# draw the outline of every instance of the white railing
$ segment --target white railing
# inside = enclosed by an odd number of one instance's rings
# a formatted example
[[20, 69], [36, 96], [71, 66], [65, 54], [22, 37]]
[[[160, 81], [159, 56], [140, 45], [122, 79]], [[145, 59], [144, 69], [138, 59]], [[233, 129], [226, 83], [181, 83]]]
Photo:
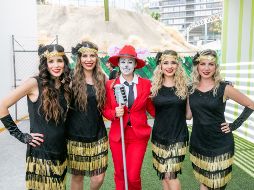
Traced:
[[[234, 87], [239, 90], [253, 100], [254, 100], [254, 62], [241, 62], [239, 63], [229, 63], [223, 64], [221, 65], [222, 69], [221, 73], [225, 76], [225, 79], [230, 81], [234, 83]], [[254, 142], [254, 114], [252, 114], [249, 118], [236, 132], [236, 134], [243, 138], [252, 142]], [[244, 107], [238, 104], [233, 101], [229, 100], [227, 103], [225, 115], [227, 122], [231, 122], [238, 117], [241, 113]]]

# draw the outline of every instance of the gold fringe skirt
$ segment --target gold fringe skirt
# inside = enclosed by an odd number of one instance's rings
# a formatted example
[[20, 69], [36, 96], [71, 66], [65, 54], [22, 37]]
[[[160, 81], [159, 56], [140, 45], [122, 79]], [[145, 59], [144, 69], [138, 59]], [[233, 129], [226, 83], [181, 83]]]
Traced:
[[66, 159], [63, 163], [57, 160], [51, 160], [41, 159], [29, 156], [26, 159], [26, 188], [30, 190], [30, 189], [35, 190], [65, 190], [65, 186], [67, 169], [67, 161]]
[[175, 179], [178, 173], [181, 173], [182, 163], [185, 157], [185, 156], [187, 149], [187, 142], [177, 142], [177, 143], [166, 146], [153, 141], [152, 144], [153, 164], [154, 169], [157, 171], [157, 176], [161, 179], [169, 178], [170, 179]]
[[220, 155], [212, 157], [210, 157], [204, 156], [194, 152], [191, 152], [190, 156], [190, 160], [192, 161], [193, 170], [195, 178], [201, 183], [205, 185], [211, 189], [216, 189], [221, 188], [227, 185], [231, 178], [232, 167], [233, 161], [233, 156], [231, 153], [227, 153]]
[[72, 174], [77, 175], [82, 175], [91, 177], [92, 176], [98, 175], [105, 172], [107, 168], [108, 164], [108, 139], [109, 138], [105, 137], [97, 141], [89, 143], [80, 142], [69, 140], [68, 141], [67, 146], [68, 156], [67, 154], [69, 172]]

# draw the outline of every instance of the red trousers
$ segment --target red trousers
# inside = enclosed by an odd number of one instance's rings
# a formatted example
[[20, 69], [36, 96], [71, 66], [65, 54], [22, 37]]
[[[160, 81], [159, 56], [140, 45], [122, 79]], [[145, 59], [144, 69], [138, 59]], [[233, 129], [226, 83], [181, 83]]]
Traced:
[[[140, 190], [142, 189], [141, 184], [141, 177], [140, 177], [143, 160], [146, 151], [148, 140], [149, 139], [140, 139], [136, 137], [131, 127], [126, 127], [125, 130], [125, 141], [126, 159], [128, 183], [128, 190]], [[110, 144], [110, 149], [111, 149], [114, 166], [114, 178], [115, 182], [116, 190], [125, 190], [124, 185], [124, 173], [123, 169], [122, 148], [121, 141], [116, 142], [111, 140], [109, 140]]]

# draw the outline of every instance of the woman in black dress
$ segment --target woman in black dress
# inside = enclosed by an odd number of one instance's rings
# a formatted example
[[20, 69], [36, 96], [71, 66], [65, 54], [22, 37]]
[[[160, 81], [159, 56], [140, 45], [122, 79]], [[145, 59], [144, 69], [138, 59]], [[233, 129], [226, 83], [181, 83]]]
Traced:
[[85, 42], [79, 43], [72, 49], [72, 53], [78, 56], [77, 62], [72, 80], [72, 89], [73, 95], [70, 110], [67, 117], [68, 137], [68, 164], [69, 170], [72, 175], [71, 186], [71, 190], [79, 190], [83, 189], [83, 180], [84, 176], [90, 177], [90, 190], [96, 190], [100, 188], [103, 182], [108, 163], [108, 141], [107, 132], [103, 120], [101, 111], [105, 102], [105, 75], [102, 73], [98, 56], [98, 47], [94, 44], [86, 40]]
[[[39, 75], [33, 78], [29, 78], [25, 83], [18, 87], [0, 102], [0, 114], [1, 120], [10, 133], [20, 141], [27, 144], [26, 167], [26, 188], [30, 190], [53, 189], [65, 190], [65, 183], [67, 168], [67, 162], [66, 157], [67, 153], [67, 149], [64, 123], [68, 105], [70, 102], [70, 90], [69, 86], [70, 82], [69, 74], [68, 59], [65, 54], [63, 46], [57, 45], [49, 45], [45, 46], [40, 46], [38, 52], [40, 58], [39, 71]], [[19, 130], [9, 114], [8, 109], [11, 106], [24, 96], [27, 96], [29, 116], [30, 120], [30, 134], [23, 133]]]
[[[195, 55], [193, 60], [192, 85], [189, 97], [190, 106], [193, 118], [193, 125], [190, 143], [190, 157], [192, 164], [195, 177], [200, 183], [200, 189], [203, 190], [212, 189], [221, 190], [225, 189], [227, 184], [231, 180], [231, 175], [234, 151], [234, 140], [232, 131], [238, 128], [251, 114], [254, 108], [254, 102], [234, 88], [222, 81], [219, 70], [219, 66], [217, 62], [217, 56], [215, 51], [211, 50], [205, 50]], [[231, 99], [245, 107], [242, 113], [234, 122], [229, 124], [225, 122], [224, 113], [227, 99]]]
[[183, 69], [179, 61], [177, 53], [172, 50], [166, 50], [162, 52], [159, 52], [156, 57], [157, 65], [154, 75], [152, 86], [152, 98], [155, 108], [155, 119], [152, 134], [152, 140], [153, 166], [156, 171], [158, 176], [162, 180], [163, 190], [180, 190], [181, 186], [177, 174], [181, 173], [181, 166], [185, 156], [188, 143], [188, 131], [186, 121], [187, 95], [188, 95], [187, 80]]

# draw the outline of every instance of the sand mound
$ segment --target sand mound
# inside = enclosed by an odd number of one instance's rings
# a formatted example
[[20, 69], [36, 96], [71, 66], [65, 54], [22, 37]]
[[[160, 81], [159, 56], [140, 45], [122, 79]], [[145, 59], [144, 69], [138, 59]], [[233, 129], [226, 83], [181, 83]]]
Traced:
[[75, 7], [67, 6], [63, 7], [46, 5], [38, 5], [38, 17], [39, 43], [49, 43], [56, 34], [59, 38], [59, 43], [63, 45], [68, 50], [78, 42], [82, 40], [89, 40], [97, 44], [101, 51], [107, 51], [108, 48], [112, 46], [117, 46], [121, 47], [125, 44], [131, 44], [137, 47], [149, 49], [151, 51], [155, 51], [167, 49], [173, 49], [179, 52], [187, 52], [195, 50], [196, 48], [190, 44], [188, 44], [180, 33], [174, 29], [163, 25], [149, 16], [150, 15], [145, 15], [120, 9], [110, 9], [110, 22], [104, 22], [104, 11], [103, 7]]

